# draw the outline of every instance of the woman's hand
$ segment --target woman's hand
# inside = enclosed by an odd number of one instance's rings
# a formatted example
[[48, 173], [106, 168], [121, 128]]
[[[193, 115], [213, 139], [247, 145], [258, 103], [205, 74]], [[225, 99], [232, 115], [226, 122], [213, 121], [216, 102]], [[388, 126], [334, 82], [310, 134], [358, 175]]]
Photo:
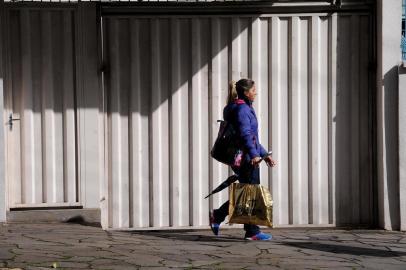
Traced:
[[265, 161], [268, 166], [272, 167], [276, 166], [276, 161], [271, 158], [271, 156], [268, 156], [264, 158]]
[[260, 157], [256, 157], [252, 159], [251, 158], [250, 164], [251, 162], [251, 165], [256, 167], [260, 163], [262, 159]]

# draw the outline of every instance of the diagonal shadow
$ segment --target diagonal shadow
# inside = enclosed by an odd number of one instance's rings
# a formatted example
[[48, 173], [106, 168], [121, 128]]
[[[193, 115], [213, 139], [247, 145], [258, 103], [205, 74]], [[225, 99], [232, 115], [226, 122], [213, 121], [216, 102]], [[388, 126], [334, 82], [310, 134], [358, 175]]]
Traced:
[[150, 236], [162, 238], [166, 239], [183, 241], [198, 242], [208, 242], [229, 243], [243, 243], [247, 241], [242, 238], [240, 238], [229, 236], [218, 236], [210, 235], [192, 234], [188, 234], [188, 232], [196, 232], [193, 230], [189, 230], [175, 231], [168, 230], [164, 231], [139, 231], [133, 232], [135, 231], [129, 232], [132, 234], [144, 236]]
[[320, 251], [333, 253], [338, 254], [344, 254], [360, 256], [386, 257], [395, 257], [406, 256], [406, 252], [384, 250], [382, 249], [372, 248], [356, 247], [347, 245], [327, 244], [312, 242], [284, 242], [281, 244], [285, 245], [305, 249], [316, 250]]
[[[192, 86], [198, 82], [194, 79], [197, 74], [205, 74], [204, 80], [207, 85], [199, 87], [199, 91], [203, 91], [206, 98], [213, 87], [217, 87], [211, 84], [212, 62], [223, 50], [227, 50], [230, 58], [234, 40], [244, 31], [251, 32], [252, 22], [258, 17], [232, 19], [215, 16], [207, 18], [198, 18], [191, 16], [185, 18], [173, 16], [143, 18], [143, 17], [118, 17], [103, 17], [103, 61], [106, 67], [104, 71], [106, 89], [109, 96], [108, 101], [108, 112], [113, 113], [117, 112], [121, 115], [128, 116], [134, 111], [147, 116], [158, 110], [163, 103], [169, 101], [169, 108], [174, 94], [184, 88], [183, 95], [192, 95]], [[228, 70], [224, 70], [227, 78], [222, 86], [226, 90], [229, 82], [235, 75], [233, 70], [235, 63], [231, 63], [231, 59], [225, 59], [228, 63]], [[243, 58], [246, 63], [250, 63], [249, 46], [247, 42]], [[250, 75], [247, 70], [238, 75], [245, 78]], [[134, 99], [143, 101], [140, 106], [130, 101]], [[182, 106], [191, 107], [190, 100]]]

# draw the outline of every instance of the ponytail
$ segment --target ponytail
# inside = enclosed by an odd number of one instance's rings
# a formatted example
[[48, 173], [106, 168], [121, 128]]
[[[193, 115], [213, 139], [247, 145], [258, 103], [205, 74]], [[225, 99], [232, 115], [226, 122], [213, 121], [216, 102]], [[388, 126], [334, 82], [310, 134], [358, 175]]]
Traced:
[[230, 81], [229, 85], [227, 101], [227, 104], [229, 104], [235, 101], [238, 97], [236, 86], [236, 82], [234, 81]]

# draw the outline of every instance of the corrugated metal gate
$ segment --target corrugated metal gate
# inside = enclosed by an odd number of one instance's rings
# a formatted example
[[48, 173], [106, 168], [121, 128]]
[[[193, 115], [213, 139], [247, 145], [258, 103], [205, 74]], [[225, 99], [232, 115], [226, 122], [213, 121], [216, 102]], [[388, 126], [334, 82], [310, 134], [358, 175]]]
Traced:
[[5, 102], [5, 112], [7, 116], [8, 124], [6, 135], [6, 159], [9, 208], [34, 207], [79, 206], [77, 174], [76, 123], [75, 86], [75, 57], [74, 42], [75, 28], [74, 9], [66, 8], [60, 9], [10, 8], [6, 10], [5, 26], [7, 39], [6, 46], [7, 64]]
[[217, 132], [217, 119], [221, 119], [229, 80], [250, 77], [255, 80], [259, 91], [258, 98], [254, 105], [258, 115], [260, 126], [260, 138], [264, 146], [272, 149], [279, 166], [271, 170], [261, 165], [261, 183], [271, 189], [274, 200], [274, 225], [299, 224], [370, 224], [372, 220], [371, 131], [371, 99], [373, 88], [369, 83], [368, 61], [371, 55], [371, 17], [368, 13], [338, 14], [313, 13], [309, 14], [288, 14], [253, 16], [106, 16], [102, 18], [103, 34], [103, 59], [108, 67], [104, 75], [107, 119], [106, 132], [106, 198], [108, 203], [106, 228], [170, 227], [207, 225], [209, 208], [216, 208], [228, 198], [226, 191], [210, 200], [203, 199], [210, 189], [225, 179], [229, 173], [228, 169], [210, 158], [209, 151]]

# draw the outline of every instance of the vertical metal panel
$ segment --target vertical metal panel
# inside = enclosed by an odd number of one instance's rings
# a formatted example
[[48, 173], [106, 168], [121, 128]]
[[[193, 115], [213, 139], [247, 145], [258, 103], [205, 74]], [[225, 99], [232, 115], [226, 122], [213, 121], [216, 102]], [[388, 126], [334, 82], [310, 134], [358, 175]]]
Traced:
[[359, 106], [360, 118], [359, 122], [360, 126], [359, 133], [360, 139], [359, 154], [359, 160], [360, 170], [359, 174], [360, 184], [359, 188], [360, 192], [360, 218], [359, 222], [362, 224], [368, 224], [373, 216], [372, 208], [373, 202], [373, 191], [372, 189], [373, 185], [369, 179], [371, 179], [372, 172], [372, 168], [369, 155], [370, 147], [373, 143], [373, 135], [369, 126], [368, 125], [369, 118], [368, 113], [368, 100], [371, 100], [365, 97], [371, 97], [371, 95], [368, 91], [368, 83], [369, 57], [368, 50], [369, 38], [368, 34], [369, 28], [369, 22], [370, 18], [367, 16], [360, 16], [360, 26], [359, 31], [360, 35], [359, 44], [359, 76], [360, 84], [359, 82], [360, 99]]
[[[42, 36], [42, 59], [41, 63], [43, 72], [42, 74], [42, 111], [44, 112], [42, 129], [44, 149], [43, 154], [43, 169], [44, 167], [43, 178], [45, 185], [45, 193], [44, 191], [45, 200], [51, 202], [55, 202], [56, 198], [54, 197], [56, 190], [56, 185], [55, 181], [57, 180], [56, 171], [54, 164], [56, 156], [55, 153], [55, 138], [54, 134], [55, 130], [55, 111], [54, 102], [55, 96], [53, 87], [56, 80], [55, 76], [52, 49], [52, 19], [49, 11], [45, 11], [41, 17], [40, 28], [41, 33], [45, 33]], [[38, 168], [41, 167], [34, 163], [33, 168]], [[38, 120], [41, 120], [40, 115], [36, 115]], [[39, 127], [38, 125], [34, 125], [33, 128]], [[38, 144], [32, 143], [33, 146]], [[41, 179], [41, 175], [37, 177]]]
[[359, 160], [360, 154], [359, 150], [360, 140], [360, 131], [359, 127], [360, 123], [359, 118], [360, 113], [359, 109], [360, 97], [359, 84], [360, 80], [359, 75], [359, 26], [360, 28], [359, 20], [359, 16], [351, 16], [350, 49], [351, 58], [350, 59], [350, 79], [349, 77], [350, 85], [350, 112], [351, 118], [349, 123], [351, 127], [349, 131], [351, 139], [350, 142], [350, 149], [352, 149], [350, 158], [351, 166], [350, 186], [352, 203], [352, 213], [351, 220], [355, 220], [358, 224], [359, 213], [360, 191], [359, 187], [361, 182], [359, 178], [360, 174], [359, 167]]
[[290, 107], [291, 119], [291, 155], [292, 201], [293, 223], [298, 224], [306, 224], [309, 222], [308, 213], [308, 131], [308, 112], [307, 108], [308, 104], [308, 58], [308, 43], [307, 39], [309, 30], [309, 20], [296, 17], [292, 17], [291, 48], [291, 59], [290, 63], [292, 84], [291, 87]]
[[191, 108], [191, 115], [194, 117], [191, 119], [192, 137], [192, 156], [192, 177], [193, 181], [192, 186], [193, 205], [192, 210], [192, 225], [196, 226], [208, 224], [208, 201], [204, 199], [204, 194], [208, 194], [209, 172], [209, 161], [208, 134], [208, 119], [208, 112], [209, 108], [208, 97], [208, 69], [209, 61], [207, 48], [209, 48], [209, 37], [208, 32], [209, 21], [206, 19], [193, 19], [191, 24], [192, 28], [192, 61], [192, 65]]
[[[0, 148], [2, 151], [0, 157], [0, 173], [2, 176], [0, 179], [0, 221], [5, 222], [7, 218], [7, 198], [8, 200], [7, 186], [5, 174], [5, 169], [7, 165], [7, 159], [6, 152], [7, 146], [5, 143], [5, 130], [6, 128], [3, 124], [0, 128]], [[5, 77], [7, 76], [5, 71], [4, 66], [6, 51], [4, 47], [4, 42], [1, 42], [0, 45], [0, 99], [0, 119], [3, 119], [3, 123], [6, 116], [6, 107], [4, 106], [6, 98], [4, 90], [4, 85]], [[4, 40], [4, 27], [4, 2], [0, 2], [0, 40]]]
[[171, 206], [173, 213], [172, 226], [189, 226], [189, 204], [183, 203], [189, 200], [189, 150], [190, 152], [189, 143], [189, 85], [188, 78], [190, 71], [188, 68], [190, 61], [190, 55], [183, 53], [189, 49], [190, 39], [190, 25], [188, 19], [179, 20], [175, 19], [171, 19], [172, 28], [171, 51], [172, 62], [171, 71], [172, 82], [171, 93], [171, 157], [171, 174], [172, 184], [171, 191], [172, 202]]
[[321, 17], [320, 22], [320, 66], [325, 68], [321, 69], [320, 78], [320, 95], [319, 104], [320, 108], [319, 127], [320, 139], [317, 143], [321, 146], [318, 153], [319, 157], [320, 167], [318, 174], [321, 180], [318, 192], [319, 195], [318, 200], [320, 201], [319, 216], [319, 224], [325, 224], [329, 222], [329, 197], [334, 195], [329, 193], [328, 186], [329, 181], [328, 178], [328, 121], [329, 109], [328, 105], [329, 87], [329, 72], [331, 72], [329, 68], [329, 29], [330, 19], [326, 17]]
[[[31, 24], [29, 11], [25, 10], [21, 12], [20, 33], [25, 33], [25, 35], [21, 35], [21, 58], [22, 72], [21, 81], [22, 79], [21, 99], [22, 121], [21, 119], [22, 129], [21, 135], [22, 139], [22, 169], [22, 188], [22, 203], [38, 203], [38, 200], [42, 200], [42, 163], [41, 151], [35, 151], [36, 141], [41, 140], [40, 125], [38, 128], [38, 117], [37, 113], [30, 108], [34, 108], [34, 100], [32, 76], [32, 58], [27, 56], [32, 55], [31, 48]], [[35, 199], [35, 187], [39, 186], [40, 189], [41, 197]], [[15, 96], [13, 97], [16, 99], [19, 97]]]
[[[369, 49], [361, 44], [369, 38], [367, 32], [361, 32], [361, 29], [365, 30], [365, 17], [353, 15], [338, 17], [337, 26], [337, 53], [340, 57], [337, 60], [336, 129], [336, 180], [336, 201], [337, 207], [336, 224], [349, 224], [370, 223], [372, 218], [371, 205], [370, 201], [372, 191], [371, 187], [370, 160], [364, 141], [371, 143], [368, 131], [366, 122], [368, 112], [365, 103], [371, 93], [367, 82], [368, 78], [368, 68], [365, 60], [369, 55]], [[367, 209], [361, 208], [368, 204], [371, 206]]]
[[76, 112], [75, 107], [75, 92], [73, 91], [75, 83], [74, 78], [74, 58], [72, 57], [74, 54], [74, 45], [71, 41], [70, 37], [74, 36], [74, 21], [71, 13], [63, 12], [63, 33], [62, 37], [63, 51], [63, 65], [61, 74], [62, 76], [63, 102], [63, 112], [65, 112], [63, 116], [63, 139], [64, 155], [62, 168], [64, 168], [64, 185], [65, 193], [64, 201], [73, 202], [77, 201], [76, 164], [77, 157], [76, 156], [76, 131], [75, 116]]
[[335, 224], [336, 224], [336, 215], [337, 211], [336, 194], [338, 189], [336, 187], [336, 175], [337, 171], [336, 160], [337, 162], [336, 153], [337, 126], [336, 123], [337, 105], [336, 101], [337, 93], [337, 37], [337, 14], [333, 14], [331, 17], [331, 22], [329, 30], [329, 55], [330, 59], [329, 68], [329, 99], [328, 103], [329, 109], [329, 120], [328, 118], [329, 132], [328, 136], [329, 138], [328, 158], [329, 166], [328, 164], [329, 192], [329, 222]]
[[291, 213], [289, 205], [289, 196], [286, 196], [290, 193], [289, 186], [289, 152], [288, 143], [289, 139], [288, 128], [289, 121], [288, 102], [288, 42], [288, 18], [283, 18], [273, 17], [272, 20], [272, 88], [272, 125], [271, 129], [272, 135], [272, 147], [275, 157], [279, 165], [272, 170], [273, 190], [273, 195], [275, 203], [274, 217], [276, 224], [289, 224]]
[[148, 20], [131, 20], [131, 47], [132, 51], [131, 58], [131, 101], [131, 112], [130, 110], [132, 124], [131, 129], [135, 129], [139, 132], [129, 132], [132, 137], [131, 154], [132, 159], [131, 161], [132, 169], [131, 167], [132, 194], [133, 212], [131, 222], [132, 226], [139, 227], [149, 226], [150, 222], [149, 213], [149, 177], [150, 173], [149, 168], [149, 126], [148, 122], [149, 108], [149, 92], [144, 90], [150, 87], [150, 70], [148, 55], [144, 53], [149, 51], [149, 42], [140, 42], [150, 40]]
[[152, 95], [151, 99], [152, 111], [152, 173], [153, 193], [152, 201], [153, 211], [153, 226], [160, 227], [169, 226], [169, 162], [169, 140], [168, 136], [169, 128], [169, 73], [169, 50], [167, 42], [169, 35], [169, 19], [153, 19], [151, 23], [151, 44], [152, 84]]
[[[259, 136], [261, 143], [265, 149], [269, 149], [268, 138], [268, 130], [269, 116], [268, 112], [269, 108], [268, 101], [269, 103], [269, 81], [268, 76], [269, 72], [268, 67], [269, 67], [268, 58], [269, 51], [268, 44], [268, 19], [258, 19], [253, 20], [252, 27], [252, 36], [251, 47], [252, 56], [251, 77], [255, 82], [257, 90], [257, 102], [254, 102], [254, 106], [258, 120], [261, 124], [261, 128], [259, 131]], [[260, 171], [260, 178], [263, 185], [269, 188], [269, 170], [265, 168]]]
[[350, 130], [347, 126], [351, 124], [351, 117], [350, 112], [351, 104], [350, 93], [351, 95], [350, 86], [351, 82], [350, 63], [351, 58], [349, 54], [351, 50], [350, 44], [351, 40], [351, 17], [347, 16], [341, 16], [338, 21], [338, 36], [340, 37], [339, 42], [337, 47], [339, 58], [337, 65], [337, 98], [336, 102], [337, 106], [336, 117], [336, 129], [337, 134], [336, 141], [337, 148], [336, 149], [336, 165], [337, 169], [336, 174], [336, 183], [340, 181], [340, 185], [337, 185], [337, 207], [339, 219], [336, 221], [342, 223], [349, 223], [352, 208], [351, 193], [351, 151], [342, 151], [345, 149], [351, 149], [351, 135]]
[[[227, 198], [226, 190], [205, 201], [204, 195], [228, 176], [227, 167], [212, 160], [209, 156], [209, 150], [217, 134], [218, 124], [214, 121], [221, 119], [229, 81], [250, 75], [256, 82], [259, 97], [254, 104], [260, 125], [260, 140], [265, 147], [272, 149], [279, 166], [270, 169], [261, 164], [261, 181], [263, 185], [271, 187], [274, 200], [274, 221], [275, 225], [298, 224], [367, 223], [371, 220], [370, 194], [361, 194], [370, 187], [368, 143], [361, 138], [368, 133], [368, 96], [370, 87], [367, 82], [368, 33], [364, 31], [369, 23], [368, 16], [324, 16], [315, 14], [311, 16], [276, 16], [256, 18], [185, 18], [171, 17], [159, 19], [121, 18], [110, 17], [105, 21], [105, 59], [110, 65], [107, 81], [108, 98], [111, 105], [108, 111], [110, 119], [108, 131], [110, 150], [109, 162], [112, 202], [109, 209], [110, 227], [119, 228], [199, 226], [208, 224], [207, 216], [209, 208], [218, 208]], [[126, 180], [120, 180], [119, 171], [132, 174], [129, 187]], [[125, 96], [132, 102], [131, 106], [126, 105]], [[130, 122], [125, 119], [132, 114]]]
[[[211, 146], [217, 137], [219, 124], [216, 120], [223, 119], [223, 110], [227, 97], [229, 85], [229, 79], [228, 74], [229, 66], [228, 55], [229, 57], [230, 31], [230, 21], [227, 19], [217, 18], [213, 18], [211, 26], [212, 37], [211, 58], [211, 78], [212, 82], [211, 89], [211, 106], [212, 106], [210, 123], [211, 131]], [[229, 174], [227, 166], [212, 159], [210, 164], [212, 173], [210, 177], [212, 182], [210, 187], [213, 188], [217, 187]], [[226, 192], [222, 192], [215, 196], [211, 196], [212, 203], [211, 207], [216, 209], [222, 205], [228, 198]]]
[[242, 78], [248, 77], [249, 75], [249, 30], [250, 20], [245, 18], [231, 18], [232, 31], [232, 49], [231, 62], [232, 64], [231, 69], [232, 79], [236, 81]]
[[328, 66], [329, 62], [328, 47], [328, 28], [329, 20], [325, 18], [312, 17], [312, 49], [312, 86], [311, 99], [312, 115], [311, 119], [312, 135], [312, 149], [311, 153], [312, 163], [311, 171], [312, 183], [312, 193], [313, 203], [312, 212], [314, 224], [326, 224], [328, 220], [328, 158], [328, 92], [329, 88], [328, 83]]
[[129, 147], [128, 134], [128, 96], [129, 90], [128, 88], [129, 68], [123, 69], [124, 65], [129, 66], [128, 55], [129, 51], [126, 43], [119, 42], [119, 40], [128, 36], [128, 22], [117, 20], [110, 24], [111, 42], [110, 47], [113, 48], [111, 52], [111, 56], [114, 61], [111, 62], [111, 69], [112, 73], [111, 80], [111, 84], [117, 91], [112, 92], [109, 101], [110, 108], [113, 112], [110, 118], [112, 128], [110, 150], [112, 158], [111, 168], [112, 190], [112, 207], [118, 210], [113, 217], [113, 226], [125, 227], [129, 227], [129, 202], [128, 193], [129, 175], [128, 170], [129, 158], [128, 145]]
[[[6, 131], [6, 137], [8, 141], [8, 151], [7, 155], [8, 165], [7, 171], [8, 175], [9, 197], [9, 205], [13, 205], [15, 202], [21, 204], [23, 200], [22, 191], [22, 172], [21, 168], [22, 164], [22, 159], [20, 154], [16, 154], [11, 158], [9, 154], [10, 152], [21, 153], [20, 136], [9, 136]], [[6, 81], [7, 85], [5, 89], [6, 91], [12, 88], [12, 93], [6, 101], [13, 109], [13, 116], [18, 119], [21, 119], [23, 115], [21, 112], [21, 104], [20, 100], [11, 98], [14, 96], [21, 96], [21, 86], [22, 82], [21, 77], [21, 68], [17, 65], [11, 65], [11, 59], [16, 59], [13, 61], [21, 61], [21, 50], [9, 50], [9, 58], [5, 61], [9, 63], [10, 70], [9, 79]], [[7, 21], [14, 21], [14, 24], [9, 24], [9, 30], [7, 33], [10, 37], [10, 41], [5, 48], [10, 49], [10, 44], [21, 44], [20, 34], [19, 36], [21, 26], [18, 17], [19, 14], [6, 12], [6, 16], [9, 20]], [[15, 125], [13, 128], [16, 134], [21, 134], [21, 125]], [[17, 179], [16, 181], [12, 181], [9, 179]]]
[[61, 11], [55, 10], [38, 10], [22, 9], [20, 10], [8, 10], [8, 25], [10, 26], [8, 48], [10, 52], [9, 64], [11, 73], [7, 89], [12, 94], [7, 106], [13, 117], [22, 120], [13, 123], [13, 129], [7, 132], [7, 139], [10, 146], [8, 155], [10, 159], [7, 170], [10, 190], [9, 201], [9, 207], [77, 205], [76, 142], [76, 134], [74, 90], [74, 36], [73, 21], [74, 16], [72, 10]]

